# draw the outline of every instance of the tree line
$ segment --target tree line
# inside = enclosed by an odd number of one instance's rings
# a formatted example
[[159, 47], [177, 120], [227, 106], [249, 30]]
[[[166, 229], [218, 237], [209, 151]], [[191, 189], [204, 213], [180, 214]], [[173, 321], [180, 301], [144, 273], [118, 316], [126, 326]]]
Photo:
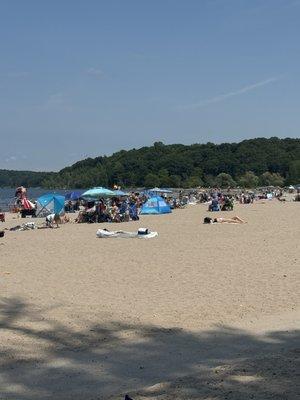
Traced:
[[63, 169], [57, 173], [45, 173], [10, 171], [0, 171], [0, 186], [10, 186], [13, 181], [15, 186], [22, 184], [29, 186], [40, 186], [50, 188], [86, 188], [96, 186], [104, 186], [111, 187], [115, 184], [124, 187], [189, 187], [208, 186], [229, 187], [281, 186], [292, 183], [300, 183], [300, 139], [293, 139], [289, 138], [281, 139], [274, 137], [269, 139], [261, 138], [247, 140], [237, 143], [228, 143], [216, 144], [212, 143], [185, 145], [180, 144], [166, 145], [161, 142], [156, 142], [151, 146], [134, 149], [128, 151], [122, 150], [111, 155], [85, 159]]
[[0, 187], [12, 187], [14, 188], [22, 185], [26, 187], [40, 187], [44, 186], [45, 182], [50, 179], [50, 180], [58, 174], [51, 172], [46, 172], [24, 171], [8, 170], [0, 169]]

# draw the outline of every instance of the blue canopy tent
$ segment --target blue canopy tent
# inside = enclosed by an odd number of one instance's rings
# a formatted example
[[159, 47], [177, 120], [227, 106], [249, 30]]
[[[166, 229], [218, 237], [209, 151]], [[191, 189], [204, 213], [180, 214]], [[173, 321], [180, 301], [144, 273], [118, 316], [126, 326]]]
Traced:
[[42, 196], [37, 199], [37, 209], [36, 216], [39, 217], [43, 217], [53, 213], [57, 213], [57, 214], [61, 213], [64, 209], [65, 200], [65, 196], [64, 196], [51, 193], [50, 194], [46, 194]]
[[172, 212], [170, 206], [166, 203], [162, 197], [158, 196], [154, 196], [154, 197], [149, 198], [143, 206], [142, 206], [140, 214], [161, 214], [170, 213]]

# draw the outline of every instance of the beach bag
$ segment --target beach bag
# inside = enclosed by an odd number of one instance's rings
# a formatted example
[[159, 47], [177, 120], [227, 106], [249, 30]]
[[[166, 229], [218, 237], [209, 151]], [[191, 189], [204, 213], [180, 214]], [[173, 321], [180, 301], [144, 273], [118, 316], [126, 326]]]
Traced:
[[138, 231], [138, 235], [146, 235], [150, 233], [148, 228], [139, 228]]

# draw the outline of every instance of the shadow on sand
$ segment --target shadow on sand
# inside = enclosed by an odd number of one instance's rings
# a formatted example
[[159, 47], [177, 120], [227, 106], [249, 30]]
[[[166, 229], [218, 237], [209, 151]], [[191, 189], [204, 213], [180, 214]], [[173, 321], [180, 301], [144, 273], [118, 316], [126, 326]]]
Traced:
[[88, 326], [84, 331], [79, 331], [57, 322], [45, 319], [44, 312], [38, 312], [20, 298], [1, 299], [0, 310], [0, 326], [2, 338], [0, 342], [1, 358], [0, 399], [30, 400], [45, 399], [123, 399], [126, 392], [135, 399], [262, 399], [291, 399], [295, 400], [300, 392], [299, 383], [299, 331], [273, 332], [263, 336], [255, 336], [243, 331], [224, 326], [196, 334], [180, 329], [164, 329], [154, 326], [124, 324], [114, 321], [108, 324]]

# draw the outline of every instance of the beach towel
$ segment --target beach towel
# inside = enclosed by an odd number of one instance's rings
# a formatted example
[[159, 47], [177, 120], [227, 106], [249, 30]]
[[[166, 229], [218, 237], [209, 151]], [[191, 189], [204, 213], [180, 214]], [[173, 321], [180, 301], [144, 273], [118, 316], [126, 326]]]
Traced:
[[25, 224], [15, 226], [9, 229], [11, 231], [19, 231], [32, 230], [37, 228], [34, 222], [30, 222], [26, 223], [23, 223]]
[[149, 229], [145, 228], [139, 228], [137, 232], [119, 231], [110, 231], [106, 229], [101, 229], [97, 230], [96, 235], [99, 238], [129, 238], [148, 239], [153, 238], [159, 235], [158, 234], [157, 232], [151, 232]]

